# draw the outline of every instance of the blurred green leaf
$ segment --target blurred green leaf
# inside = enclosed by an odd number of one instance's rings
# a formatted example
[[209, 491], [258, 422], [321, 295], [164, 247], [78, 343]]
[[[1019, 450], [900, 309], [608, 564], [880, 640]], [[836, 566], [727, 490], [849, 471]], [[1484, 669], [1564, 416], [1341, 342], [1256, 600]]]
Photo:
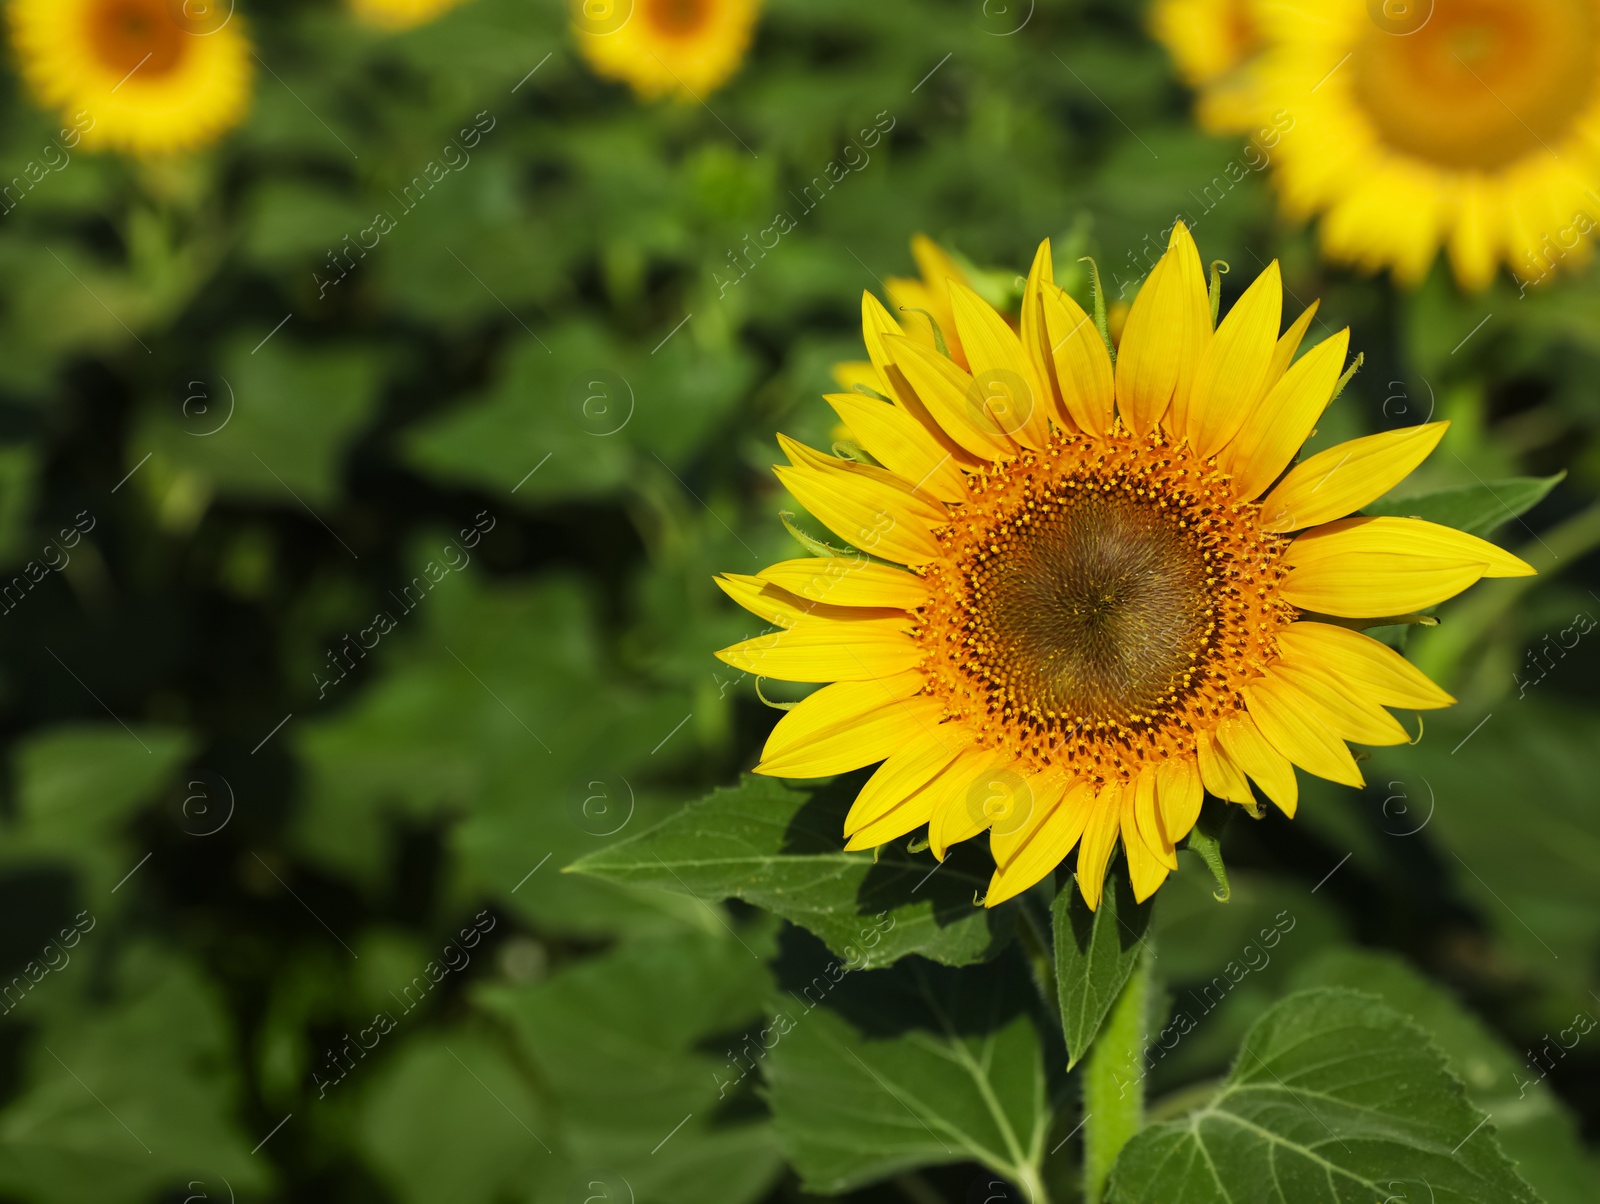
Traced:
[[1199, 1204], [1265, 1204], [1269, 1201], [1325, 1199], [1363, 1204], [1426, 1188], [1435, 1204], [1539, 1204], [1499, 1149], [1489, 1119], [1473, 1106], [1426, 1033], [1374, 998], [1348, 990], [1297, 992], [1273, 1008], [1252, 1029], [1226, 1082], [1210, 1101], [1180, 1120], [1150, 1126], [1126, 1145], [1113, 1171], [1111, 1199], [1117, 1204], [1169, 1204], [1177, 1198]]
[[559, 498], [587, 498], [617, 492], [637, 474], [671, 474], [704, 449], [706, 441], [751, 381], [754, 365], [741, 353], [707, 355], [696, 348], [692, 330], [667, 331], [654, 353], [620, 343], [590, 324], [569, 323], [514, 344], [496, 384], [484, 399], [468, 403], [408, 431], [403, 440], [405, 459], [420, 470], [442, 481], [491, 488], [528, 505]]
[[748, 774], [739, 787], [720, 789], [644, 832], [580, 859], [571, 870], [609, 880], [679, 892], [711, 902], [735, 896], [809, 929], [854, 967], [881, 967], [913, 952], [952, 966], [991, 959], [1012, 939], [1015, 921], [1011, 905], [986, 910], [973, 897], [985, 888], [990, 875], [972, 849], [957, 848], [944, 863], [889, 848], [873, 854], [842, 852], [842, 819], [849, 797], [841, 784], [810, 791]]
[[[122, 956], [111, 997], [90, 1004], [73, 997], [90, 968], [69, 963], [56, 973], [77, 976], [77, 983], [46, 976], [29, 998], [39, 1025], [27, 1052], [27, 1088], [0, 1113], [0, 1189], [43, 1204], [144, 1204], [159, 1191], [209, 1192], [213, 1199], [226, 1198], [230, 1189], [244, 1194], [266, 1188], [266, 1165], [249, 1157], [256, 1138], [246, 1136], [235, 1113], [238, 1088], [232, 1063], [233, 1037], [214, 989], [188, 964], [143, 946]], [[77, 947], [76, 963], [109, 934], [88, 929]]]
[[368, 347], [310, 348], [297, 345], [288, 329], [273, 331], [270, 320], [253, 336], [238, 337], [222, 349], [214, 372], [199, 367], [146, 409], [133, 442], [134, 461], [151, 451], [163, 460], [168, 472], [189, 472], [199, 477], [210, 491], [226, 497], [269, 502], [298, 511], [334, 502], [340, 490], [344, 454], [370, 416], [377, 402], [383, 357]]
[[530, 988], [490, 987], [477, 997], [486, 1009], [508, 1023], [538, 1082], [560, 1101], [559, 1138], [574, 1167], [623, 1177], [640, 1199], [672, 1204], [746, 1204], [763, 1196], [779, 1169], [776, 1145], [766, 1124], [718, 1124], [715, 1118], [737, 1063], [721, 1052], [719, 1034], [761, 1029], [760, 1009], [769, 997], [770, 980], [763, 957], [771, 948], [771, 923], [711, 935], [686, 933], [660, 940], [634, 940]]
[[492, 1204], [523, 1193], [559, 1172], [559, 1160], [547, 1142], [554, 1142], [553, 1117], [522, 1076], [502, 1043], [476, 1031], [457, 1029], [429, 1034], [407, 1045], [369, 1091], [362, 1114], [361, 1140], [368, 1157], [383, 1174], [398, 1199], [409, 1204], [431, 1204], [446, 1199], [466, 1204]]

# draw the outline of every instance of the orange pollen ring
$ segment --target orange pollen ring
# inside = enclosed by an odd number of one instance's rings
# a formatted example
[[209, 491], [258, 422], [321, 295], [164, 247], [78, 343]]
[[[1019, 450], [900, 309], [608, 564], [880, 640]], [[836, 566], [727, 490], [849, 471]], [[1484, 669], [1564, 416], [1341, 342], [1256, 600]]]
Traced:
[[944, 702], [948, 717], [976, 732], [980, 744], [1010, 753], [1037, 772], [1055, 765], [1096, 780], [1131, 780], [1146, 764], [1195, 753], [1198, 737], [1244, 707], [1241, 691], [1277, 656], [1276, 635], [1299, 613], [1279, 596], [1287, 538], [1260, 531], [1260, 506], [1236, 498], [1229, 475], [1160, 434], [1139, 438], [1119, 428], [1104, 440], [1058, 434], [1045, 449], [988, 467], [968, 478], [969, 499], [951, 507], [951, 520], [938, 534], [947, 557], [924, 570], [931, 598], [916, 614], [915, 636], [924, 647], [928, 693]]

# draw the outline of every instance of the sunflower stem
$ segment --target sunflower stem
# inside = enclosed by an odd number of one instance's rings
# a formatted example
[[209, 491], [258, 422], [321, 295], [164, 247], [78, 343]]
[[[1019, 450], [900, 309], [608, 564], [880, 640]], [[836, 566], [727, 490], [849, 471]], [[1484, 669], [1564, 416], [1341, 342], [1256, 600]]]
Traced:
[[1102, 1204], [1113, 1164], [1124, 1145], [1144, 1126], [1143, 1062], [1148, 1035], [1153, 973], [1151, 952], [1145, 951], [1125, 984], [1085, 1062], [1083, 1083], [1084, 1139], [1084, 1197], [1086, 1204]]

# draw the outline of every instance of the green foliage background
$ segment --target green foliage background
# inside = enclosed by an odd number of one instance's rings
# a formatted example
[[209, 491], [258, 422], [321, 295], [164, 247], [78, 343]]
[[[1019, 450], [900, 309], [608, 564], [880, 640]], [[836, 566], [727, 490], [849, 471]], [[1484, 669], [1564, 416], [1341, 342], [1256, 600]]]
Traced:
[[[1083, 253], [1128, 297], [1173, 217], [1188, 217], [1206, 257], [1228, 260], [1227, 300], [1275, 256], [1293, 298], [1322, 297], [1324, 333], [1349, 324], [1367, 365], [1326, 420], [1318, 444], [1435, 415], [1455, 425], [1408, 492], [1460, 495], [1380, 505], [1489, 531], [1541, 567], [1537, 581], [1481, 584], [1407, 649], [1461, 697], [1412, 747], [1380, 750], [1362, 794], [1307, 780], [1299, 819], [1235, 820], [1224, 835], [1231, 901], [1192, 853], [1154, 906], [1150, 1032], [1186, 1010], [1201, 1017], [1141, 1085], [1155, 1104], [1113, 1198], [1166, 1201], [1152, 1159], [1229, 1120], [1295, 1026], [1371, 1035], [1338, 1052], [1403, 1065], [1421, 1101], [1341, 1100], [1347, 1121], [1381, 1130], [1390, 1199], [1592, 1201], [1600, 1035], [1563, 1047], [1575, 1014], [1598, 1015], [1597, 639], [1553, 648], [1597, 599], [1600, 276], [1464, 298], [1439, 271], [1413, 296], [1320, 264], [1312, 235], [1278, 220], [1264, 172], [1227, 173], [1242, 146], [1203, 136], [1134, 6], [1078, 0], [770, 0], [744, 71], [705, 103], [646, 106], [585, 70], [554, 0], [476, 0], [412, 34], [375, 35], [329, 3], [290, 0], [241, 11], [263, 62], [248, 123], [211, 152], [166, 165], [77, 153], [0, 220], [0, 557], [23, 577], [75, 521], [89, 533], [0, 618], [0, 701], [8, 744], [0, 848], [0, 960], [14, 990], [0, 1024], [0, 1198], [35, 1204], [203, 1199], [423, 1202], [916, 1200], [1071, 1199], [1079, 1175], [1082, 1080], [1023, 954], [1049, 940], [1049, 894], [985, 916], [970, 904], [986, 853], [967, 848], [923, 891], [928, 852], [844, 859], [834, 836], [850, 790], [762, 784], [686, 806], [749, 767], [775, 715], [709, 653], [757, 630], [710, 582], [794, 554], [770, 463], [777, 429], [826, 447], [830, 362], [857, 357], [859, 292], [911, 271], [907, 239], [924, 230], [969, 259], [999, 298], [1049, 235], [1063, 282], [1084, 300]], [[57, 129], [5, 75], [0, 174], [20, 172]], [[407, 212], [394, 196], [474, 120], [490, 127], [464, 163]], [[795, 197], [875, 121], [894, 127], [809, 213]], [[1294, 928], [1202, 1014], [1193, 1001], [1286, 913]], [[328, 259], [384, 210], [395, 227], [331, 288]], [[782, 211], [797, 225], [736, 284], [726, 261]], [[1434, 1146], [1487, 1112], [1493, 1123], [1456, 1157]], [[1293, 1102], [1319, 1070], [1273, 1061]], [[1182, 1092], [1230, 1073], [1227, 1087], [1193, 1113]]]

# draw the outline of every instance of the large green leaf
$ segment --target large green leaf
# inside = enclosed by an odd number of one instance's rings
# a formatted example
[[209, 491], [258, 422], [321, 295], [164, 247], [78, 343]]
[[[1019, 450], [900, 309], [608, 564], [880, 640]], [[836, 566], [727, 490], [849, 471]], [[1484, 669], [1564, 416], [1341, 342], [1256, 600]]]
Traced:
[[1016, 960], [1009, 957], [981, 970], [953, 970], [912, 958], [886, 971], [843, 972], [837, 962], [828, 963], [778, 997], [775, 1041], [763, 1064], [774, 1119], [789, 1157], [811, 1191], [839, 1193], [913, 1167], [973, 1159], [1037, 1195], [1051, 1115], [1047, 1076], [1039, 1035], [1027, 1006], [1034, 992]]
[[1058, 893], [1052, 909], [1056, 974], [1063, 1028], [1069, 1054], [1069, 1068], [1077, 1063], [1086, 1053], [1134, 967], [1144, 942], [1154, 904], [1138, 904], [1123, 872], [1113, 870], [1098, 909], [1091, 912], [1073, 881]]
[[1499, 1149], [1490, 1120], [1474, 1107], [1427, 1034], [1377, 999], [1348, 990], [1300, 991], [1275, 1006], [1250, 1030], [1227, 1081], [1210, 1101], [1180, 1120], [1150, 1126], [1125, 1147], [1113, 1171], [1111, 1199], [1117, 1204], [1314, 1204], [1368, 1204], [1426, 1190], [1434, 1204], [1539, 1204]]
[[50, 961], [71, 958], [39, 982], [20, 1009], [38, 1023], [26, 1052], [27, 1086], [0, 1114], [0, 1191], [40, 1204], [143, 1204], [164, 1189], [188, 1196], [208, 1192], [211, 1199], [228, 1199], [229, 1187], [245, 1195], [266, 1185], [267, 1165], [250, 1157], [250, 1148], [266, 1129], [248, 1138], [236, 1112], [239, 1085], [232, 1061], [234, 1041], [215, 991], [188, 964], [144, 946], [126, 952], [113, 972], [110, 997], [92, 1003], [78, 997], [90, 968], [78, 964], [108, 937], [104, 917], [90, 915], [70, 952], [59, 948]]
[[[1600, 1175], [1600, 1164], [1583, 1146], [1572, 1117], [1527, 1059], [1514, 1053], [1487, 1026], [1446, 992], [1391, 955], [1349, 948], [1329, 950], [1299, 970], [1293, 981], [1300, 987], [1341, 986], [1378, 994], [1385, 1002], [1426, 1029], [1442, 1049], [1474, 1105], [1495, 1118], [1501, 1147], [1546, 1204], [1590, 1204]], [[1573, 1047], [1585, 1031], [1586, 1015], [1563, 1031], [1574, 1036]]]
[[774, 921], [736, 932], [682, 933], [666, 939], [633, 940], [529, 988], [488, 987], [477, 996], [481, 1005], [508, 1025], [537, 1082], [559, 1102], [559, 1129], [550, 1142], [571, 1162], [573, 1176], [585, 1170], [626, 1180], [639, 1199], [669, 1204], [745, 1204], [764, 1195], [778, 1171], [777, 1142], [765, 1123], [721, 1121], [732, 1061], [722, 1044], [741, 1044], [732, 1034], [759, 1033], [772, 982], [766, 964]]
[[852, 793], [841, 783], [811, 791], [748, 775], [738, 787], [718, 790], [651, 829], [580, 859], [570, 869], [614, 881], [675, 891], [713, 902], [736, 896], [813, 931], [854, 968], [884, 966], [912, 952], [946, 964], [963, 965], [991, 958], [1012, 938], [1015, 920], [1010, 906], [987, 910], [974, 900], [990, 879], [980, 850], [958, 846], [942, 865], [931, 857], [888, 848], [879, 855], [842, 852], [842, 821]]
[[1486, 536], [1500, 526], [1526, 513], [1543, 500], [1564, 477], [1565, 472], [1547, 477], [1520, 477], [1424, 494], [1383, 498], [1364, 507], [1363, 514], [1420, 518], [1481, 536]]

